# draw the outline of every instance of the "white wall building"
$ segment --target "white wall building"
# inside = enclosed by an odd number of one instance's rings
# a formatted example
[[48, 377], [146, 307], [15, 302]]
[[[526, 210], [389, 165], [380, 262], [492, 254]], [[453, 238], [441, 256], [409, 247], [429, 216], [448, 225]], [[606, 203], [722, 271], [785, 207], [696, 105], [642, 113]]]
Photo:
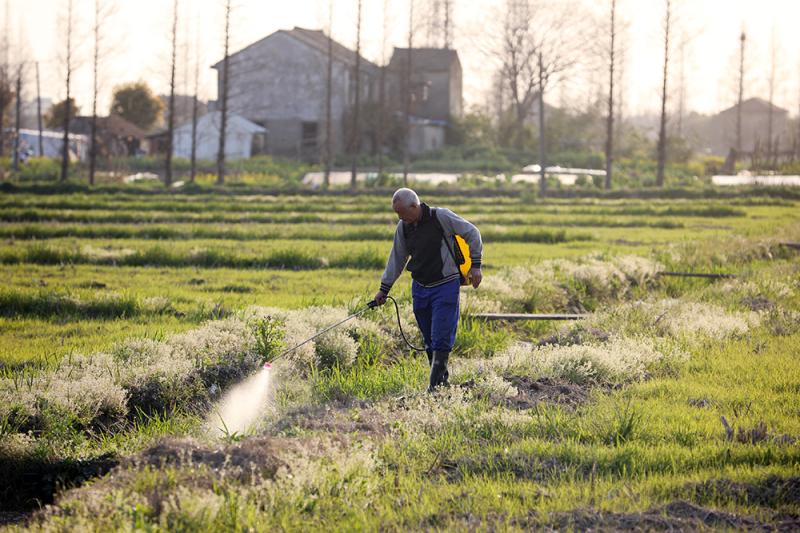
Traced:
[[[266, 129], [234, 113], [228, 113], [226, 128], [226, 139], [225, 153], [226, 159], [231, 160], [249, 158], [262, 152], [266, 133]], [[216, 160], [218, 154], [221, 125], [221, 112], [215, 111], [198, 118], [196, 158], [200, 160]], [[188, 122], [175, 129], [173, 144], [173, 156], [187, 159], [191, 158], [192, 134], [192, 123]]]

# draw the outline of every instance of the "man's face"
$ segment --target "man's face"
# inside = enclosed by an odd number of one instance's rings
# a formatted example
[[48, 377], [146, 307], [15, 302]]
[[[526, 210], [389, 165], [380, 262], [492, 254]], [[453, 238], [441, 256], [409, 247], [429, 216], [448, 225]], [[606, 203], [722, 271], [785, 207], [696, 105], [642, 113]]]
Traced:
[[397, 213], [399, 218], [404, 222], [410, 224], [417, 222], [420, 216], [421, 209], [419, 205], [404, 206], [396, 202], [393, 206], [394, 211]]

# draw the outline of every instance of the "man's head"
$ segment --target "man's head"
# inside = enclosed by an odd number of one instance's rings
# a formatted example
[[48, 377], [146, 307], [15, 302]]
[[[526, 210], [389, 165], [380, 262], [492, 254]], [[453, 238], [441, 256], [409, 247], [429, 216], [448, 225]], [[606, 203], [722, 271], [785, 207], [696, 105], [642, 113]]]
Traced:
[[402, 221], [411, 224], [417, 222], [421, 217], [421, 212], [420, 201], [417, 194], [413, 190], [406, 188], [400, 188], [394, 194], [392, 200], [392, 207]]

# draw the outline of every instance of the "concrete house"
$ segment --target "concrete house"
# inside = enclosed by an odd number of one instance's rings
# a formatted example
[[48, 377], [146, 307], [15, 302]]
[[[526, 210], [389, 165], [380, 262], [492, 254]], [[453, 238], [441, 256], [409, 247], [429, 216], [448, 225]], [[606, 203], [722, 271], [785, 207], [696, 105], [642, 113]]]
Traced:
[[[761, 150], [765, 150], [768, 143], [769, 119], [771, 103], [761, 98], [751, 98], [742, 102], [742, 151], [747, 152], [752, 152], [758, 142]], [[716, 155], [724, 156], [728, 154], [730, 150], [736, 147], [737, 104], [710, 118], [707, 131], [705, 135], [711, 152]], [[791, 142], [788, 130], [788, 111], [772, 104], [772, 129], [773, 141], [779, 145], [781, 150], [786, 150]]]
[[[453, 118], [461, 116], [463, 111], [462, 84], [462, 69], [457, 51], [449, 49], [425, 48], [412, 48], [411, 53], [411, 89], [412, 99], [411, 108], [410, 153], [415, 154], [438, 149], [444, 144], [447, 128]], [[388, 94], [396, 113], [404, 113], [403, 96], [405, 89], [405, 77], [409, 57], [408, 48], [395, 48], [388, 66], [390, 83]]]
[[[295, 27], [291, 30], [280, 30], [229, 56], [230, 73], [227, 109], [267, 129], [263, 149], [264, 153], [318, 161], [321, 145], [325, 142], [326, 122], [326, 99], [328, 38], [323, 32]], [[355, 89], [354, 73], [356, 53], [333, 41], [332, 94], [332, 142], [334, 151], [340, 154], [347, 146], [344, 120], [348, 107], [354, 103]], [[377, 83], [379, 67], [363, 58], [360, 63], [361, 102], [377, 99]], [[218, 73], [218, 95], [222, 95], [225, 73], [223, 60], [212, 66]]]

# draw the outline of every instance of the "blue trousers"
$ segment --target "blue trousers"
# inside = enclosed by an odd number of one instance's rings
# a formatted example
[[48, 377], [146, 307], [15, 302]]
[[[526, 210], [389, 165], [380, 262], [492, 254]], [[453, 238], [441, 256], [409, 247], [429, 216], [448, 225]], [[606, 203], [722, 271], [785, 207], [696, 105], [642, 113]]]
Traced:
[[460, 279], [456, 279], [445, 284], [431, 288], [426, 288], [414, 281], [412, 285], [413, 310], [419, 327], [422, 333], [427, 351], [443, 351], [450, 352], [454, 347], [459, 316]]

